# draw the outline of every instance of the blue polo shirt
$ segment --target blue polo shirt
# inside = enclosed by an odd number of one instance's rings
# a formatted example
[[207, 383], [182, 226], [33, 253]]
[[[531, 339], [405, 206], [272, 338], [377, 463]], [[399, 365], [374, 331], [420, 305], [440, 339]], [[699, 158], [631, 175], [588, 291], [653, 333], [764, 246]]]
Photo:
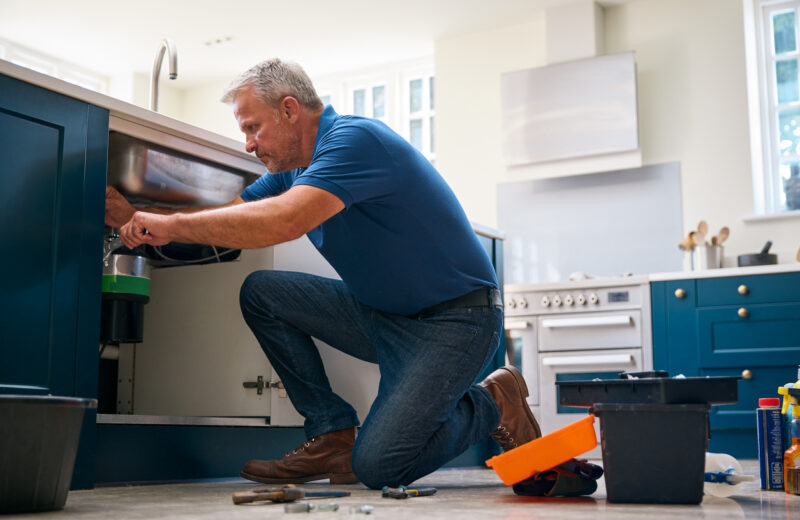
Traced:
[[342, 200], [346, 208], [306, 234], [310, 240], [336, 271], [344, 282], [361, 302], [382, 311], [407, 315], [482, 287], [497, 287], [497, 279], [490, 261], [453, 192], [433, 166], [418, 150], [380, 121], [360, 117], [339, 115], [328, 105], [321, 115], [311, 161], [308, 167], [274, 174], [264, 174], [240, 195], [246, 201], [279, 195], [295, 185], [310, 185], [326, 190]]

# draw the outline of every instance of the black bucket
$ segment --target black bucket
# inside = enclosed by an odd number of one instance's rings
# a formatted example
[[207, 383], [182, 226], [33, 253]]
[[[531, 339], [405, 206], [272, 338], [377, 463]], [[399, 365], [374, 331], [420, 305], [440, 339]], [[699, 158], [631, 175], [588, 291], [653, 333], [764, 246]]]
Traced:
[[71, 481], [85, 408], [95, 408], [98, 402], [92, 399], [46, 396], [0, 395], [0, 513], [16, 513], [55, 510], [64, 508]]
[[619, 503], [699, 504], [703, 499], [705, 456], [709, 436], [708, 421], [709, 404], [613, 404], [597, 403], [592, 408], [592, 413], [600, 417], [601, 440], [604, 471], [608, 502]]

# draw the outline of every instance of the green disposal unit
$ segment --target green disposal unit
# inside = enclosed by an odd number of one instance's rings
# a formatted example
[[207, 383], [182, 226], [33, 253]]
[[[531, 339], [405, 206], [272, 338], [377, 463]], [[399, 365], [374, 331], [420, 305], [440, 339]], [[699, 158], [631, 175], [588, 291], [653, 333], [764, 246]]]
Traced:
[[148, 258], [130, 250], [120, 249], [106, 258], [103, 263], [102, 287], [101, 344], [138, 343], [142, 341], [143, 333], [143, 309], [150, 297], [150, 267]]

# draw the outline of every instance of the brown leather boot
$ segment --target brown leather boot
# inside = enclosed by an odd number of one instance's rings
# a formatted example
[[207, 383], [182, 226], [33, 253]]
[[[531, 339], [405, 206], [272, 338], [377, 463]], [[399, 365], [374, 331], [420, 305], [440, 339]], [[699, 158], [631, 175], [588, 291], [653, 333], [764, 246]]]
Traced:
[[350, 484], [359, 482], [352, 471], [350, 460], [355, 440], [355, 426], [347, 429], [330, 432], [311, 439], [289, 452], [280, 460], [252, 460], [247, 463], [240, 474], [243, 478], [262, 483], [303, 483], [315, 480], [329, 479], [330, 484]]
[[501, 415], [500, 424], [491, 435], [504, 451], [508, 451], [521, 445], [541, 437], [541, 430], [526, 401], [528, 390], [521, 373], [513, 366], [505, 366], [496, 370], [478, 384], [484, 387], [497, 402]]

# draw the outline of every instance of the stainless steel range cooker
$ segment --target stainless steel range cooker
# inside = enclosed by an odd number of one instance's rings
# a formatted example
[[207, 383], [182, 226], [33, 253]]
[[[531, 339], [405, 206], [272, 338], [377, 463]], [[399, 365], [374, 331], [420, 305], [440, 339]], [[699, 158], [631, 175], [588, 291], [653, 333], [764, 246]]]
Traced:
[[[623, 276], [529, 285], [504, 285], [505, 327], [508, 338], [507, 360], [522, 371], [529, 388], [528, 403], [541, 425], [544, 433], [549, 433], [581, 418], [586, 413], [585, 409], [559, 406], [555, 381], [616, 377], [619, 372], [653, 370], [650, 290], [647, 276]], [[588, 457], [600, 457], [598, 449], [588, 453]]]

